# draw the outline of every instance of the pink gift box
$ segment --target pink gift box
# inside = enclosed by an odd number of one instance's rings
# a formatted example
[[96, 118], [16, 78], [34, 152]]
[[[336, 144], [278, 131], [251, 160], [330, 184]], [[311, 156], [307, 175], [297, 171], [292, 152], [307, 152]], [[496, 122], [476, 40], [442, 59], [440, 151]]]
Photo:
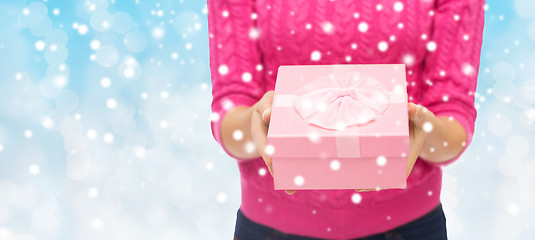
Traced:
[[275, 89], [271, 118], [267, 138], [272, 158], [275, 189], [355, 189], [406, 188], [406, 159], [409, 153], [409, 136], [405, 64], [372, 64], [368, 65], [336, 64], [334, 65], [285, 65], [279, 67]]

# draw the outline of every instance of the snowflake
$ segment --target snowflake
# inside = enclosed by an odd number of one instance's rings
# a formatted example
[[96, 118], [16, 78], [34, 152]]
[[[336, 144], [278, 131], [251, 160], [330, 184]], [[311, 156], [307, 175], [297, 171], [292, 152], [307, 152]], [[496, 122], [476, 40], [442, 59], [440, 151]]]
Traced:
[[433, 129], [433, 124], [430, 122], [424, 122], [423, 124], [423, 128], [424, 132], [427, 132], [428, 133], [432, 131]]
[[115, 99], [111, 98], [106, 101], [106, 106], [110, 109], [114, 109], [117, 105], [117, 101]]
[[233, 132], [233, 136], [234, 140], [239, 141], [243, 139], [243, 135], [244, 136], [242, 131], [240, 130], [236, 130]]
[[385, 166], [387, 162], [387, 160], [385, 156], [379, 156], [376, 158], [376, 162], [378, 166]]
[[396, 12], [400, 12], [402, 11], [404, 7], [403, 3], [399, 2], [396, 2], [394, 5], [394, 9]]
[[261, 176], [265, 176], [267, 172], [266, 169], [267, 168], [262, 168], [264, 167], [260, 168], [258, 171], [258, 174]]
[[333, 34], [334, 32], [334, 27], [332, 23], [328, 22], [324, 22], [321, 26], [324, 32], [328, 34]]
[[299, 175], [295, 177], [294, 180], [294, 184], [297, 186], [302, 186], [304, 184], [305, 180], [303, 176]]
[[361, 194], [357, 193], [353, 193], [352, 198], [351, 196], [351, 200], [354, 204], [358, 204], [361, 203], [362, 199], [362, 198]]
[[24, 136], [27, 138], [31, 138], [33, 136], [33, 132], [30, 130], [25, 130], [24, 132]]
[[380, 43], [379, 41], [378, 47], [379, 51], [384, 52], [388, 49], [388, 43], [385, 41], [381, 41]]
[[359, 31], [362, 32], [367, 32], [369, 28], [369, 25], [365, 22], [361, 22], [358, 26]]
[[31, 164], [33, 165], [30, 165], [29, 169], [29, 173], [33, 175], [37, 175], [40, 171], [40, 169], [38, 165], [35, 164]]
[[321, 53], [318, 51], [316, 50], [312, 52], [311, 55], [311, 60], [314, 61], [319, 61], [321, 58]]
[[330, 166], [331, 170], [336, 171], [340, 169], [340, 162], [337, 160], [333, 160], [330, 162]]
[[432, 52], [436, 50], [437, 48], [437, 44], [433, 41], [429, 41], [427, 44], [427, 50]]
[[93, 129], [89, 129], [86, 133], [87, 138], [91, 140], [93, 140], [97, 138], [97, 132]]
[[223, 65], [219, 66], [218, 70], [219, 74], [224, 75], [226, 75], [228, 73], [229, 69], [227, 66], [228, 65]]
[[245, 82], [250, 82], [252, 80], [252, 76], [251, 73], [247, 72], [246, 72], [242, 74], [242, 80]]

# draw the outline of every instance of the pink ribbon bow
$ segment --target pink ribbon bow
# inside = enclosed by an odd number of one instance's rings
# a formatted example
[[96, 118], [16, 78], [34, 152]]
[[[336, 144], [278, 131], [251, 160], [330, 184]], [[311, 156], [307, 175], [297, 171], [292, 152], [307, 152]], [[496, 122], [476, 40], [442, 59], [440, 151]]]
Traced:
[[334, 73], [327, 76], [319, 77], [296, 91], [296, 96], [293, 100], [293, 105], [295, 109], [304, 120], [311, 124], [328, 129], [337, 130], [342, 130], [348, 127], [370, 122], [378, 116], [383, 114], [390, 104], [389, 97], [385, 87], [378, 81], [367, 75], [356, 72], [347, 72], [343, 73]]

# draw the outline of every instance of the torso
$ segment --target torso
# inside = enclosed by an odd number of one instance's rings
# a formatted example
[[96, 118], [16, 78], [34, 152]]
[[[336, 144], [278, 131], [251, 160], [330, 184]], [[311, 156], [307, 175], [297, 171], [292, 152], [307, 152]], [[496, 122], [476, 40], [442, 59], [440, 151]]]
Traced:
[[303, 0], [299, 1], [256, 0], [257, 24], [260, 33], [259, 40], [260, 49], [263, 55], [266, 83], [266, 90], [274, 90], [277, 68], [281, 65], [308, 64], [332, 64], [405, 63], [407, 67], [407, 76], [409, 100], [415, 102], [420, 99], [421, 85], [426, 83], [421, 78], [424, 58], [427, 51], [426, 46], [430, 39], [434, 1], [411, 1], [383, 0], [379, 4], [374, 1], [339, 0], [333, 1], [322, 0], [318, 1]]

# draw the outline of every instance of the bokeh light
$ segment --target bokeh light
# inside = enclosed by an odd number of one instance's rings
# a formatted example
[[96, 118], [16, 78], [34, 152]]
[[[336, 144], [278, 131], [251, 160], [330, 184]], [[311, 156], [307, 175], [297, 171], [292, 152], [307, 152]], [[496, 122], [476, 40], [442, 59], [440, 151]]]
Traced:
[[[131, 1], [97, 0], [53, 1], [22, 0], [0, 2], [0, 78], [4, 84], [0, 89], [0, 233], [0, 239], [232, 239], [237, 209], [240, 204], [240, 176], [235, 160], [229, 157], [213, 139], [209, 123], [223, 120], [220, 115], [210, 112], [211, 94], [206, 1]], [[535, 3], [531, 0], [498, 1], [487, 0], [486, 21], [477, 92], [473, 94], [479, 112], [472, 144], [458, 161], [443, 169], [443, 189], [440, 195], [447, 218], [448, 235], [453, 239], [532, 239], [535, 221], [535, 82]], [[353, 13], [355, 34], [368, 34], [377, 30], [377, 25], [363, 21], [363, 13]], [[401, 35], [389, 35], [373, 43], [373, 50], [387, 52], [393, 50]], [[320, 47], [302, 54], [313, 62], [335, 56]], [[368, 44], [348, 40], [348, 50], [341, 60], [348, 61]], [[330, 34], [342, 29], [329, 22], [314, 25], [309, 23], [302, 26], [307, 31], [317, 28]], [[223, 63], [214, 69], [214, 73], [229, 76], [235, 69], [235, 65]], [[427, 51], [438, 52], [441, 47], [425, 34], [418, 38], [425, 42]], [[256, 74], [247, 69], [235, 79], [247, 83], [255, 81]], [[366, 201], [366, 193], [352, 193], [347, 201], [358, 205]], [[420, 64], [411, 53], [405, 53], [400, 61], [408, 65]], [[268, 33], [246, 28], [252, 40], [266, 37]], [[459, 70], [466, 75], [475, 74], [474, 67], [459, 62]], [[405, 15], [410, 6], [396, 3], [390, 9]], [[344, 168], [337, 159], [324, 165], [335, 172]], [[261, 167], [253, 172], [264, 178], [270, 175], [266, 167]], [[407, 22], [394, 25], [395, 31], [406, 31]], [[307, 184], [305, 177], [296, 175], [295, 184]], [[320, 136], [311, 132], [310, 139], [321, 145]], [[249, 152], [257, 151], [253, 142], [244, 145]], [[245, 132], [235, 132], [234, 137], [241, 140]], [[382, 166], [389, 162], [381, 157], [376, 163]], [[373, 7], [386, 10], [388, 6], [382, 4]], [[468, 40], [473, 36], [461, 35], [462, 39]], [[455, 101], [451, 97], [445, 96], [445, 101]], [[259, 20], [260, 16], [253, 14], [252, 19]], [[260, 63], [255, 70], [263, 70]], [[426, 192], [430, 196], [440, 193]]]

